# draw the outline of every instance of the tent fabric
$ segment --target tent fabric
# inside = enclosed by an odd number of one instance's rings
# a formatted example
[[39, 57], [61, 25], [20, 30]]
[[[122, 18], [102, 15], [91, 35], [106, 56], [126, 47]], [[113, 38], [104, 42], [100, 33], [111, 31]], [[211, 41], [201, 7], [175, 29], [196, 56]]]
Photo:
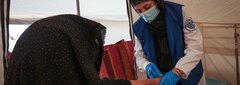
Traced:
[[[202, 57], [203, 64], [206, 77], [226, 82], [230, 85], [235, 85], [237, 84], [236, 69], [236, 65], [234, 35], [234, 25], [237, 25], [238, 29], [237, 32], [240, 33], [240, 15], [239, 17], [240, 11], [240, 1], [238, 0], [168, 0], [166, 1], [171, 1], [177, 3], [182, 4], [188, 8], [188, 11], [199, 28], [200, 29], [203, 36], [203, 40], [204, 54]], [[139, 16], [134, 10], [133, 7], [131, 8], [133, 11], [131, 12], [134, 23], [139, 17]], [[138, 72], [138, 79], [146, 79], [146, 74], [144, 73]], [[238, 48], [240, 47], [240, 43], [238, 43]], [[240, 39], [238, 36], [238, 41], [240, 41]]]
[[[240, 19], [238, 15], [240, 14], [240, 4], [239, 6], [240, 2], [239, 0], [167, 0], [169, 1], [178, 2], [176, 3], [184, 4], [188, 9], [192, 16], [195, 21], [200, 22], [205, 22], [224, 23], [240, 23]], [[73, 14], [77, 14], [76, 4], [76, 0], [50, 0], [52, 1], [46, 0], [15, 0], [11, 2], [11, 9], [10, 11], [12, 20], [16, 22], [20, 23], [20, 21], [32, 20], [54, 15], [59, 14], [68, 13]], [[80, 6], [81, 16], [93, 19], [123, 20], [127, 21], [128, 19], [126, 12], [127, 12], [126, 5], [126, 1], [122, 0], [79, 0]]]
[[[202, 59], [204, 63], [205, 72], [207, 77], [214, 79], [219, 80], [226, 82], [230, 85], [235, 85], [237, 84], [236, 67], [235, 49], [234, 34], [234, 29], [233, 24], [225, 23], [227, 24], [217, 24], [201, 23], [197, 23], [200, 29], [203, 36], [203, 42], [204, 50], [204, 54]], [[238, 33], [240, 33], [240, 23], [237, 25], [239, 28], [237, 28]], [[239, 36], [238, 38], [238, 42], [240, 40]], [[240, 42], [237, 43], [240, 45]], [[240, 51], [237, 52], [240, 53]], [[240, 47], [239, 45], [238, 48]]]
[[171, 1], [185, 5], [188, 9], [194, 20], [198, 22], [206, 22], [211, 23], [209, 22], [218, 23], [240, 23], [240, 17], [239, 19], [240, 9], [240, 1], [238, 0], [169, 0], [167, 1]]
[[[11, 2], [11, 7], [10, 14], [11, 20], [10, 22], [15, 24], [20, 23], [28, 24], [33, 22], [37, 20], [45, 17], [52, 16], [58, 14], [77, 14], [77, 8], [76, 0], [50, 0], [52, 1], [46, 0], [15, 0]], [[86, 18], [97, 20], [121, 20], [128, 21], [127, 11], [126, 6], [126, 1], [122, 0], [79, 0], [80, 10], [80, 15]]]
[[1, 19], [0, 24], [1, 27], [0, 32], [0, 38], [1, 36], [0, 41], [0, 85], [3, 85], [4, 81], [4, 78], [5, 72], [4, 72], [7, 66], [7, 63], [6, 58], [7, 60], [6, 56], [7, 58], [8, 48], [7, 50], [8, 46], [8, 27], [9, 21], [8, 23], [9, 19], [9, 4], [10, 0], [1, 0], [0, 3], [1, 4], [0, 7], [0, 21]]
[[[108, 28], [107, 30], [106, 39], [105, 45], [110, 44], [112, 44], [122, 39], [129, 40], [131, 39], [129, 34], [129, 25], [126, 6], [126, 1], [124, 0], [79, 0], [80, 10], [80, 14], [81, 16], [98, 22], [102, 24]], [[77, 0], [25, 0], [13, 0], [15, 1], [11, 1], [10, 16], [10, 35], [12, 35], [16, 40], [19, 36], [13, 36], [17, 33], [17, 30], [20, 30], [20, 26], [16, 27], [16, 26], [13, 27], [13, 25], [19, 25], [19, 24], [24, 25], [22, 24], [28, 25], [35, 21], [45, 17], [52, 16], [58, 14], [77, 14], [76, 1]], [[13, 47], [13, 45], [10, 46]], [[12, 24], [12, 29], [11, 27]]]
[[[217, 23], [240, 23], [240, 15], [239, 17], [240, 11], [240, 1], [238, 0], [164, 0], [167, 1], [171, 1], [177, 3], [182, 4], [187, 7], [189, 12], [193, 19], [197, 22]], [[133, 12], [133, 17], [135, 22], [136, 20], [137, 17], [138, 19], [138, 15], [134, 10]]]
[[76, 1], [77, 0], [13, 0], [15, 1], [11, 1], [10, 16], [10, 23], [19, 24], [29, 24], [33, 22], [42, 18], [43, 18], [60, 14], [77, 14]]
[[52, 15], [68, 13], [71, 14], [77, 14], [76, 5], [76, 0], [68, 0], [70, 1], [62, 0], [50, 0], [52, 1], [46, 0], [14, 0], [15, 1], [11, 1], [11, 11], [10, 9], [11, 18], [29, 19], [43, 18], [48, 16], [52, 16]]

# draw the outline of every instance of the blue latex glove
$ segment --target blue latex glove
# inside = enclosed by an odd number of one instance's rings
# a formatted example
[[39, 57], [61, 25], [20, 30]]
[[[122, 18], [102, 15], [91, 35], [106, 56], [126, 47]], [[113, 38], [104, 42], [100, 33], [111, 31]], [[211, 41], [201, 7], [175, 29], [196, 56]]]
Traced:
[[160, 82], [160, 84], [158, 85], [176, 85], [176, 84], [180, 79], [180, 77], [178, 75], [171, 71], [169, 71], [169, 72], [165, 74]]
[[158, 77], [162, 77], [162, 73], [161, 73], [156, 65], [152, 63], [151, 63], [147, 65], [145, 69], [146, 72], [149, 79], [158, 78]]

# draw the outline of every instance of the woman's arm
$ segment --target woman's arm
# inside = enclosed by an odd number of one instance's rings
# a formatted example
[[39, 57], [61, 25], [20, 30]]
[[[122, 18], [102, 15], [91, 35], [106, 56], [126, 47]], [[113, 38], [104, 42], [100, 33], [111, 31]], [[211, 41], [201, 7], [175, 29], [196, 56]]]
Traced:
[[179, 70], [183, 72], [183, 78], [186, 79], [190, 73], [196, 66], [199, 62], [203, 53], [202, 41], [203, 43], [202, 35], [199, 29], [195, 23], [193, 21], [191, 17], [188, 13], [186, 7], [183, 7], [182, 9], [184, 26], [183, 30], [184, 34], [184, 38], [186, 50], [185, 48], [184, 52], [186, 55], [180, 59], [177, 63], [175, 68], [181, 69]]
[[112, 79], [104, 78], [100, 81], [102, 81], [102, 85], [158, 85], [161, 79], [161, 78], [150, 79], [142, 80], [130, 80], [116, 79]]
[[162, 78], [154, 78], [156, 79], [152, 79], [140, 80], [130, 80], [131, 84], [132, 85], [158, 85], [161, 79]]
[[136, 59], [136, 63], [139, 68], [140, 72], [144, 72], [147, 65], [151, 63], [147, 60], [147, 57], [144, 52], [142, 48], [142, 46], [139, 39], [135, 36], [135, 45], [134, 47], [135, 51], [135, 55], [134, 53]]

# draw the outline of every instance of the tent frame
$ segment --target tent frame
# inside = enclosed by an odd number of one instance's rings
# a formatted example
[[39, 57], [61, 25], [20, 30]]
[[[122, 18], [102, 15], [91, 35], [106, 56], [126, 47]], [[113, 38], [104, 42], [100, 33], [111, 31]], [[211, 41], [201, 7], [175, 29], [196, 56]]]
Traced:
[[236, 24], [232, 27], [234, 27], [234, 31], [235, 45], [235, 51], [236, 61], [236, 65], [237, 79], [237, 85], [240, 85], [240, 83], [239, 80], [240, 82], [239, 77], [239, 64], [238, 55], [239, 57], [238, 50], [238, 41], [239, 35], [237, 31], [238, 26]]
[[77, 11], [77, 15], [80, 16], [80, 3], [79, 2], [81, 1], [77, 0], [76, 1], [76, 5]]

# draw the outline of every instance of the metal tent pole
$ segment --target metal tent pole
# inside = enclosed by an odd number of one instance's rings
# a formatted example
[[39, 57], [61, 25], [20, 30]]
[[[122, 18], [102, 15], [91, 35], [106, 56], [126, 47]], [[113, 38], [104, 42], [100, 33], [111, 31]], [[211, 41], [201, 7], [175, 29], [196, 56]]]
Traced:
[[235, 30], [234, 36], [235, 38], [235, 51], [236, 61], [236, 65], [237, 79], [237, 85], [240, 85], [239, 78], [239, 64], [238, 55], [239, 57], [238, 52], [238, 40], [239, 34], [237, 32], [237, 28], [238, 28], [236, 24], [233, 26]]
[[134, 34], [132, 29], [133, 21], [132, 11], [130, 1], [128, 0], [126, 0], [127, 4], [126, 2], [127, 7], [127, 11], [129, 20], [129, 26], [130, 30], [129, 30], [131, 38], [131, 39], [133, 42], [134, 45], [135, 43], [135, 39]]
[[[132, 29], [133, 21], [132, 8], [131, 7], [130, 0], [126, 0], [127, 10], [128, 17], [129, 21], [129, 29], [131, 30], [129, 30], [132, 42], [133, 42], [133, 45], [135, 45], [135, 37]], [[134, 66], [133, 64], [134, 69], [133, 70], [135, 75], [134, 78], [136, 81], [138, 77], [137, 72], [136, 60], [134, 56]]]
[[76, 1], [76, 5], [77, 11], [77, 15], [80, 16], [80, 3], [79, 2], [81, 1], [77, 0]]

